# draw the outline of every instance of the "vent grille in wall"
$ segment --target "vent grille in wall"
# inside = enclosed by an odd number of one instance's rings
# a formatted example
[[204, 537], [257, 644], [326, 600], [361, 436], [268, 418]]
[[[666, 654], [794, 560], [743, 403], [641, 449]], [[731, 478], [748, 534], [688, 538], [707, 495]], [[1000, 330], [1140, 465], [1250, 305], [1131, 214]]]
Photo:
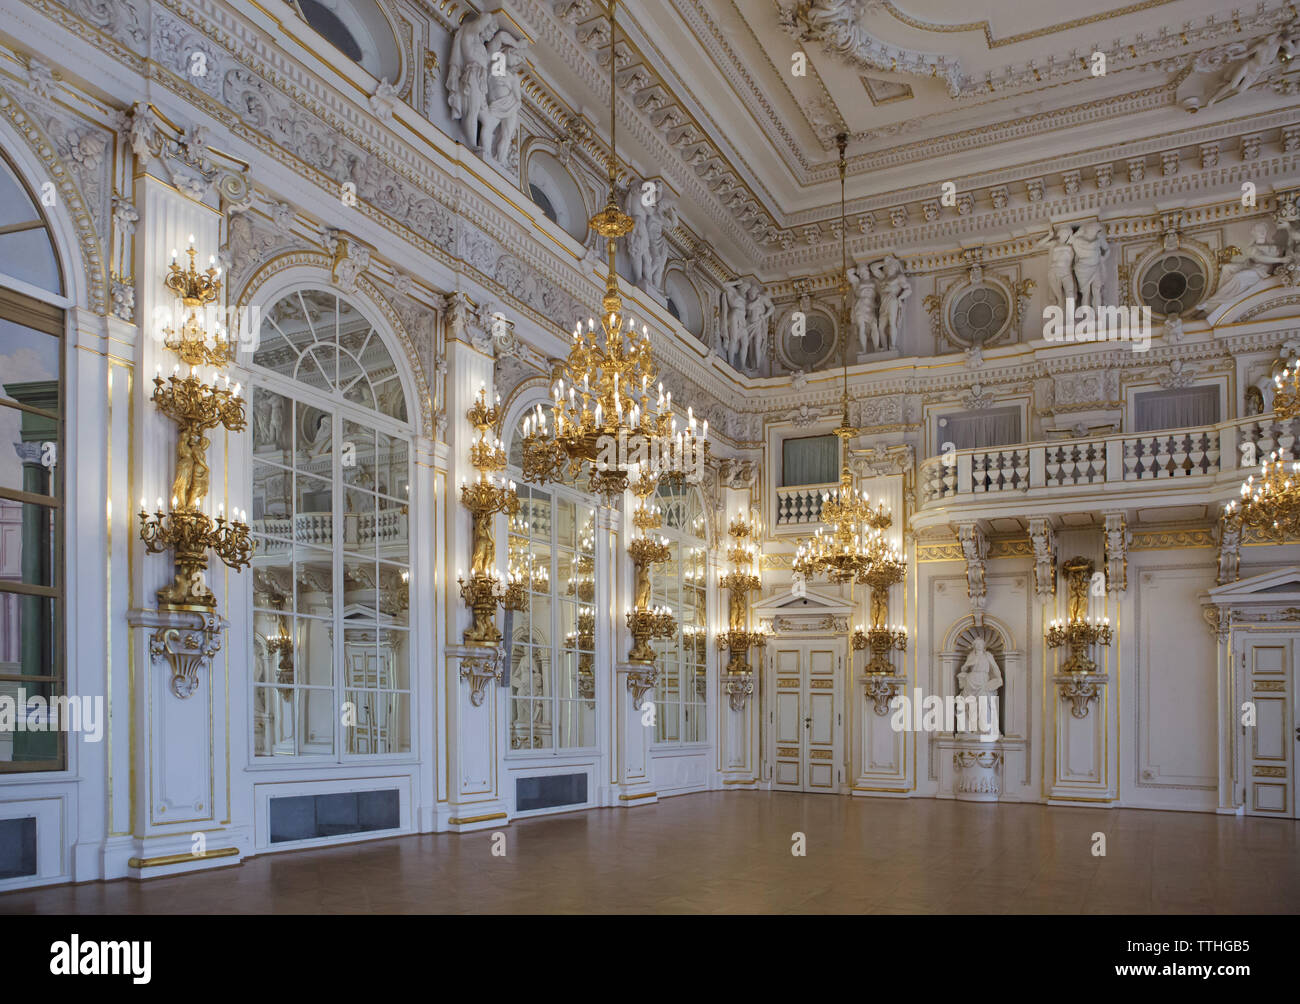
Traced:
[[355, 833], [394, 829], [400, 827], [400, 799], [397, 789], [270, 798], [270, 843], [305, 840]]
[[563, 775], [549, 775], [516, 779], [516, 812], [578, 804], [585, 804], [588, 800], [587, 773], [578, 773]]
[[0, 820], [0, 880], [36, 875], [37, 871], [36, 848], [36, 821], [35, 816]]

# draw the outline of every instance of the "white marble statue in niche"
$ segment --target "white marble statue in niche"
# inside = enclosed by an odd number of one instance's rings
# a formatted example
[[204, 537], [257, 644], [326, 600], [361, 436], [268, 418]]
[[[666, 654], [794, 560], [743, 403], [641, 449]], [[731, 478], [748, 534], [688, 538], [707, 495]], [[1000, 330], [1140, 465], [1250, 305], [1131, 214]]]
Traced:
[[739, 367], [738, 356], [748, 351], [745, 304], [747, 280], [738, 279], [725, 284], [722, 289], [723, 302], [726, 308], [726, 322], [722, 329], [721, 346], [723, 356], [731, 365]]
[[679, 224], [677, 202], [660, 181], [631, 185], [625, 200], [625, 210], [636, 224], [626, 240], [633, 283], [645, 288], [663, 292], [664, 275], [669, 255], [668, 235]]
[[877, 315], [878, 333], [877, 347], [888, 350], [897, 347], [901, 333], [904, 306], [912, 291], [912, 285], [905, 275], [902, 261], [890, 253], [882, 260], [869, 266], [871, 274], [877, 280], [879, 305]]
[[1003, 685], [1003, 679], [993, 654], [987, 650], [986, 638], [977, 635], [972, 641], [972, 646], [957, 674], [957, 680], [960, 697], [996, 698]]
[[854, 292], [851, 320], [858, 337], [860, 351], [864, 353], [868, 352], [868, 335], [875, 351], [883, 348], [877, 313], [877, 291], [875, 281], [868, 266], [856, 266], [848, 269], [847, 278]]
[[460, 120], [466, 144], [477, 153], [505, 165], [517, 129], [520, 102], [519, 76], [523, 62], [522, 40], [501, 28], [494, 13], [467, 16], [454, 36], [447, 74], [447, 98], [453, 119]]

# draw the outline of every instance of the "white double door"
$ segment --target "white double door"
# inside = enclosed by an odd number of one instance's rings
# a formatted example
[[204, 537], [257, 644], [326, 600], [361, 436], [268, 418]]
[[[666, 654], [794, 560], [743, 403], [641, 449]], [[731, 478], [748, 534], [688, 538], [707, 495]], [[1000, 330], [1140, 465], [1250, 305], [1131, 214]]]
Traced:
[[770, 642], [770, 682], [767, 692], [772, 697], [764, 716], [769, 737], [768, 754], [773, 765], [772, 786], [774, 790], [817, 792], [838, 792], [842, 778], [843, 709], [842, 704], [843, 638], [822, 640]]
[[1248, 814], [1300, 819], [1296, 804], [1297, 785], [1296, 780], [1297, 752], [1300, 748], [1300, 670], [1297, 666], [1298, 641], [1295, 637], [1262, 635], [1252, 637], [1248, 635], [1241, 644], [1239, 659], [1247, 701], [1253, 706], [1255, 718], [1254, 726], [1241, 724], [1245, 709], [1238, 711], [1238, 725], [1243, 737], [1246, 800], [1245, 809]]

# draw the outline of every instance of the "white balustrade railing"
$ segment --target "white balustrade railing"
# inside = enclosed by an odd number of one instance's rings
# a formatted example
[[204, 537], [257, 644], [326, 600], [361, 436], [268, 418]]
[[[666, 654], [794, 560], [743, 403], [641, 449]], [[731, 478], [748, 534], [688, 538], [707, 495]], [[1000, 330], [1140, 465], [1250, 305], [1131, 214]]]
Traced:
[[[332, 547], [334, 531], [334, 516], [330, 513], [300, 513], [293, 517], [271, 517], [250, 522], [252, 533], [260, 537], [258, 552], [262, 554], [275, 553], [287, 550], [290, 541], [321, 547]], [[342, 517], [345, 547], [405, 545], [409, 536], [408, 515], [402, 508], [395, 507], [362, 514], [348, 513]]]
[[817, 485], [781, 487], [776, 488], [776, 527], [798, 526], [819, 523], [821, 519], [822, 494], [832, 491], [838, 486], [837, 482]]
[[[1296, 439], [1290, 421], [1281, 421], [1269, 416], [1255, 416], [1201, 428], [1181, 429], [958, 451], [922, 461], [918, 483], [921, 507], [958, 496], [1023, 492], [1038, 489], [1078, 488], [1093, 485], [1179, 479], [1211, 478], [1230, 470], [1254, 468], [1276, 451], [1291, 460]], [[783, 492], [793, 489], [778, 489], [778, 500]]]

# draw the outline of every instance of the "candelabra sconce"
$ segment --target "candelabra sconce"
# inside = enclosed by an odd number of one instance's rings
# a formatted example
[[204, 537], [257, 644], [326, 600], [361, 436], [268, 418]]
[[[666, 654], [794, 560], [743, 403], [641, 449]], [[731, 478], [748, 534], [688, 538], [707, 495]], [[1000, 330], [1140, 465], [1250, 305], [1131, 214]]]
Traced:
[[1089, 651], [1095, 644], [1108, 645], [1112, 642], [1112, 633], [1108, 618], [1088, 618], [1064, 622], [1057, 620], [1052, 622], [1047, 632], [1046, 639], [1049, 648], [1068, 647], [1069, 655], [1060, 667], [1063, 674], [1094, 674], [1097, 668], [1095, 661], [1089, 656]]
[[894, 675], [895, 669], [887, 654], [893, 651], [905, 651], [907, 647], [908, 635], [906, 628], [900, 625], [873, 627], [864, 630], [861, 626], [856, 628], [852, 640], [852, 646], [855, 651], [870, 650], [871, 657], [864, 669], [864, 673], [887, 676]]
[[572, 651], [577, 650], [578, 657], [577, 676], [577, 689], [579, 697], [586, 701], [595, 701], [594, 655], [592, 651], [594, 647], [595, 613], [594, 609], [589, 607], [579, 607], [577, 631], [565, 634], [565, 647]]
[[222, 509], [214, 520], [196, 508], [178, 507], [174, 497], [172, 512], [165, 512], [160, 498], [154, 513], [147, 513], [143, 500], [140, 512], [140, 535], [148, 553], [174, 552], [175, 571], [173, 584], [157, 591], [159, 606], [183, 609], [215, 609], [217, 599], [207, 584], [208, 552], [212, 551], [227, 565], [237, 571], [250, 564], [255, 543], [251, 538], [248, 525], [241, 520], [227, 520]]
[[496, 624], [497, 606], [513, 610], [524, 609], [527, 595], [524, 575], [512, 567], [504, 584], [496, 568], [494, 519], [499, 512], [514, 517], [520, 509], [514, 482], [495, 475], [506, 467], [507, 457], [496, 434], [501, 417], [500, 403], [488, 406], [485, 387], [481, 387], [476, 401], [467, 412], [467, 418], [477, 431], [477, 438], [470, 450], [470, 459], [478, 474], [471, 483], [462, 477], [460, 489], [462, 503], [472, 513], [471, 566], [468, 579], [458, 573], [461, 598], [473, 613], [473, 624], [462, 633], [465, 645], [494, 646], [503, 638]]
[[748, 520], [741, 514], [731, 520], [728, 530], [732, 543], [726, 554], [733, 570], [719, 578], [719, 588], [730, 591], [728, 629], [717, 637], [719, 648], [729, 650], [730, 656], [724, 671], [724, 679], [733, 710], [739, 710], [752, 692], [752, 672], [748, 662], [748, 649], [766, 645], [766, 631], [747, 629], [749, 594], [761, 590], [761, 580], [758, 574], [759, 556], [756, 542], [760, 534], [760, 527], [756, 519]]
[[292, 696], [292, 691], [288, 689], [294, 682], [294, 639], [285, 622], [285, 618], [280, 616], [276, 634], [269, 636], [264, 640], [268, 655], [277, 658], [276, 683], [282, 688], [279, 692], [282, 699], [289, 701]]
[[670, 608], [657, 606], [653, 608], [631, 610], [626, 614], [627, 625], [633, 637], [634, 644], [628, 655], [628, 662], [653, 665], [655, 654], [649, 643], [655, 639], [667, 640], [675, 636], [677, 629], [676, 620]]
[[[173, 671], [171, 688], [176, 697], [187, 698], [196, 690], [200, 671], [220, 648], [225, 621], [216, 614], [216, 597], [206, 582], [210, 551], [236, 572], [250, 565], [255, 545], [244, 513], [218, 506], [215, 519], [204, 510], [210, 484], [208, 432], [221, 427], [236, 433], [246, 428], [245, 408], [239, 386], [218, 372], [229, 362], [229, 344], [223, 333], [210, 337], [199, 317], [199, 309], [217, 300], [221, 292], [220, 271], [213, 262], [204, 273], [194, 263], [196, 252], [190, 237], [188, 268], [182, 268], [175, 251], [163, 284], [179, 299], [186, 314], [179, 325], [163, 328], [162, 344], [182, 359], [165, 381], [158, 366], [151, 398], [159, 411], [178, 426], [170, 510], [160, 497], [152, 514], [142, 498], [139, 514], [139, 534], [147, 553], [173, 552], [174, 572], [173, 583], [156, 591], [160, 616], [150, 615], [140, 623], [159, 628], [150, 636], [150, 655], [168, 661]], [[198, 367], [211, 367], [210, 381], [203, 378]], [[171, 612], [193, 612], [194, 616], [170, 617]]]
[[1061, 664], [1059, 673], [1053, 677], [1060, 689], [1061, 697], [1071, 703], [1071, 713], [1076, 718], [1086, 718], [1091, 701], [1099, 699], [1108, 676], [1097, 672], [1097, 665], [1091, 655], [1094, 645], [1111, 645], [1112, 633], [1108, 617], [1096, 618], [1087, 616], [1088, 592], [1094, 570], [1094, 563], [1084, 557], [1076, 557], [1065, 563], [1063, 569], [1069, 589], [1068, 596], [1067, 621], [1055, 620], [1049, 625], [1045, 638], [1047, 646], [1052, 649], [1067, 648], [1069, 654]]
[[625, 618], [633, 639], [633, 645], [628, 656], [628, 662], [653, 665], [654, 653], [649, 643], [653, 639], [670, 639], [677, 633], [677, 624], [671, 610], [665, 607], [650, 607], [650, 566], [668, 561], [672, 554], [666, 539], [655, 540], [646, 532], [660, 527], [661, 515], [657, 507], [647, 506], [646, 498], [658, 485], [658, 477], [645, 470], [632, 480], [632, 488], [641, 500], [633, 513], [633, 524], [641, 533], [628, 544], [628, 553], [633, 562], [634, 578], [634, 605]]

